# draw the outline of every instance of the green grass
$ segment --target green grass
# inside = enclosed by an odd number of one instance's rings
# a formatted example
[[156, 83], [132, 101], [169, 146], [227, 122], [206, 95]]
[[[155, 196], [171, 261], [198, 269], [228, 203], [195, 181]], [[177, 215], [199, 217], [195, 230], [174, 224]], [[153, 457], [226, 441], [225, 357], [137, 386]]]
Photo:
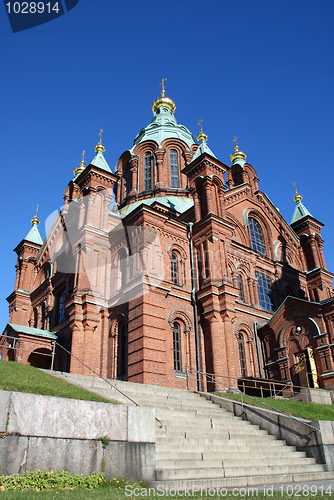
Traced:
[[[312, 421], [321, 420], [334, 420], [334, 409], [333, 405], [322, 405], [311, 402], [293, 401], [280, 399], [276, 399], [256, 397], [256, 400], [247, 396], [243, 396], [243, 402], [249, 404], [263, 408], [283, 411], [284, 413], [308, 420]], [[219, 392], [215, 392], [214, 394], [237, 401], [241, 401], [241, 394], [236, 394], [225, 393]], [[260, 402], [263, 402], [272, 407], [270, 408]]]
[[[260, 499], [287, 500], [293, 498], [304, 499], [306, 498], [318, 500], [323, 499], [330, 499], [334, 493], [325, 493], [325, 487], [322, 495], [318, 486], [318, 493], [315, 494], [308, 490], [309, 495], [303, 495], [303, 490], [296, 496], [291, 494], [287, 495], [285, 492], [282, 496], [281, 491], [274, 491], [272, 495], [265, 495], [259, 491], [258, 494], [243, 494], [243, 490], [247, 490], [247, 488], [237, 488], [242, 495], [237, 495], [230, 490], [226, 495], [221, 494], [212, 496], [208, 494], [207, 497], [203, 491], [202, 497], [199, 492], [185, 496], [184, 494], [164, 494], [158, 493], [154, 496], [152, 492], [146, 495], [141, 494], [142, 488], [147, 487], [141, 483], [122, 479], [117, 483], [118, 480], [114, 479], [106, 482], [104, 486], [98, 489], [92, 490], [54, 490], [38, 492], [32, 491], [16, 491], [0, 492], [0, 500], [96, 500], [114, 500], [142, 498], [160, 498], [163, 500], [174, 498], [178, 499], [193, 498], [197, 500], [205, 498], [221, 499], [228, 498], [235, 499], [246, 498], [247, 500], [256, 499]], [[127, 494], [125, 488], [125, 484], [128, 484], [135, 488], [139, 489], [136, 496]]]
[[41, 371], [29, 365], [24, 365], [16, 362], [0, 360], [0, 390], [14, 391], [58, 397], [76, 399], [99, 402], [110, 403], [113, 402], [96, 394], [71, 384], [62, 379], [57, 378]]

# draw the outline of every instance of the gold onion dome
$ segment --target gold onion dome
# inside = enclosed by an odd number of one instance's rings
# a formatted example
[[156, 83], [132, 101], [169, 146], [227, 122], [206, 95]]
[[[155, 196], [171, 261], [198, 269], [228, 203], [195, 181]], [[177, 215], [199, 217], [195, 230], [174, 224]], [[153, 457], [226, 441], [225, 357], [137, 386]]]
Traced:
[[103, 130], [101, 128], [100, 131], [99, 136], [100, 136], [98, 144], [95, 147], [96, 154], [99, 150], [100, 151], [103, 153], [105, 152], [105, 148], [102, 144], [102, 134]]
[[32, 224], [34, 225], [38, 225], [40, 222], [38, 218], [38, 211], [39, 205], [37, 205], [36, 212], [34, 217], [31, 221]]
[[298, 193], [295, 185], [296, 184], [295, 182], [293, 183], [295, 191], [294, 201], [297, 203], [297, 202], [302, 200], [302, 196]]
[[234, 150], [236, 150], [230, 156], [231, 163], [232, 163], [237, 159], [241, 159], [245, 161], [246, 159], [246, 154], [241, 151], [239, 151], [239, 147], [237, 144], [237, 137], [234, 137], [233, 142], [235, 142]]
[[76, 176], [81, 173], [85, 170], [85, 166], [83, 165], [85, 165], [84, 158], [85, 151], [83, 151], [82, 155], [82, 159], [80, 164], [74, 171], [74, 175]]
[[198, 136], [197, 137], [197, 141], [200, 142], [203, 140], [206, 141], [208, 140], [208, 136], [203, 132], [202, 127], [202, 121], [204, 120], [200, 119], [198, 123], [200, 126], [200, 132]]
[[176, 109], [176, 105], [174, 101], [171, 99], [165, 96], [165, 92], [164, 83], [167, 79], [162, 79], [162, 81], [160, 85], [162, 87], [161, 92], [161, 97], [155, 99], [152, 105], [152, 109], [153, 113], [161, 106], [165, 106], [171, 109], [172, 113], [174, 113]]

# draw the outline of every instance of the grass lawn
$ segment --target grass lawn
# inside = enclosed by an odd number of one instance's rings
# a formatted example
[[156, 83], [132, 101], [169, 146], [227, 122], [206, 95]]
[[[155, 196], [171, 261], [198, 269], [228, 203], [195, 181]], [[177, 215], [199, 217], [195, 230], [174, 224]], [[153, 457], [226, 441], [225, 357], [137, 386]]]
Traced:
[[113, 402], [84, 389], [71, 384], [64, 380], [55, 377], [41, 371], [29, 365], [24, 365], [16, 362], [0, 360], [0, 390], [29, 393], [59, 397], [109, 403]]
[[[247, 396], [243, 396], [243, 402], [251, 405], [265, 408], [269, 410], [276, 409], [288, 414], [308, 420], [312, 421], [321, 420], [334, 420], [334, 405], [323, 405], [310, 402], [294, 401], [279, 399], [262, 398], [258, 397], [255, 400]], [[215, 392], [214, 394], [237, 401], [241, 401], [241, 394], [236, 394], [225, 393], [219, 392]], [[267, 403], [265, 405], [260, 402], [262, 402]], [[269, 405], [273, 408], [270, 408], [266, 405]], [[333, 496], [334, 498], [334, 491]]]
[[225, 494], [221, 493], [217, 496], [203, 493], [201, 497], [200, 491], [193, 495], [175, 494], [171, 490], [167, 495], [156, 492], [155, 497], [152, 491], [146, 494], [142, 494], [142, 485], [136, 484], [132, 481], [128, 481], [134, 486], [140, 489], [131, 495], [122, 487], [113, 486], [94, 490], [56, 490], [39, 492], [29, 491], [20, 491], [0, 492], [0, 500], [94, 500], [114, 500], [142, 498], [146, 498], [150, 499], [159, 498], [164, 500], [174, 498], [178, 499], [193, 498], [197, 500], [205, 498], [221, 499], [228, 498], [234, 499], [243, 498], [249, 499], [286, 500], [293, 498], [297, 499], [302, 498], [308, 498], [317, 500], [326, 499], [331, 499], [333, 494], [319, 491], [315, 494], [308, 490], [309, 495], [303, 495], [303, 491], [299, 492], [296, 496], [292, 494], [287, 495], [285, 492], [282, 496], [281, 491], [274, 491], [272, 495], [265, 495], [259, 491], [258, 494], [247, 494], [247, 488], [239, 488], [237, 494], [230, 490]]

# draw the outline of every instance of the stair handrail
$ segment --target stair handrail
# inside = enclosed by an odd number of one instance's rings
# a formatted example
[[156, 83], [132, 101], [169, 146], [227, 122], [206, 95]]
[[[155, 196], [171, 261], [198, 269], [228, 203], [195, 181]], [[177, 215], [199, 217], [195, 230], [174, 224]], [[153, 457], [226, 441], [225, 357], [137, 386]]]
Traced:
[[[283, 411], [276, 408], [262, 401], [261, 401], [255, 397], [248, 395], [242, 391], [237, 387], [236, 388], [236, 389], [241, 396], [241, 401], [240, 403], [237, 401], [231, 400], [238, 404], [239, 403], [240, 405], [241, 403], [242, 409], [244, 404], [248, 404], [243, 402], [243, 397], [244, 395], [264, 405], [269, 407], [270, 409], [283, 415], [294, 420], [297, 420], [298, 422], [302, 421], [305, 425], [312, 429], [312, 431], [316, 431], [320, 435], [321, 431], [304, 420], [294, 416], [288, 414]], [[214, 374], [207, 374], [204, 372], [200, 372], [201, 375], [210, 375], [210, 378], [215, 382], [220, 382], [214, 378]], [[192, 371], [196, 372], [198, 371], [190, 367], [190, 372]], [[210, 393], [202, 391], [200, 391], [204, 394], [210, 394]], [[237, 380], [237, 378], [233, 377], [227, 377], [229, 378], [233, 378]]]
[[[55, 342], [56, 345], [60, 347], [68, 354], [78, 361], [84, 366], [87, 368], [99, 378], [101, 379], [114, 389], [124, 396], [136, 406], [140, 406], [140, 405], [126, 394], [119, 389], [114, 385], [110, 383], [108, 379], [106, 379], [86, 364], [80, 359], [61, 345], [59, 343]], [[155, 419], [162, 427], [162, 423], [160, 419], [158, 419], [155, 415]]]

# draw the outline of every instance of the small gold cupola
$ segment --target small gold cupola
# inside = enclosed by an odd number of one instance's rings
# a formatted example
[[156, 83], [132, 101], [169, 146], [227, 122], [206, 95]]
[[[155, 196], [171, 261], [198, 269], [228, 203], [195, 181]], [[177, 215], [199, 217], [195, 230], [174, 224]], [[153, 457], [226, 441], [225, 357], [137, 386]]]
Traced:
[[100, 151], [103, 153], [105, 152], [105, 148], [102, 144], [102, 134], [103, 130], [101, 128], [100, 131], [99, 136], [99, 141], [97, 145], [95, 147], [96, 154], [99, 150]]
[[74, 173], [75, 177], [76, 176], [82, 173], [85, 169], [85, 163], [84, 161], [85, 149], [82, 154], [82, 158], [81, 162], [79, 166], [75, 168]]
[[40, 221], [38, 218], [38, 213], [39, 205], [37, 205], [36, 210], [36, 211], [35, 215], [31, 221], [31, 222], [33, 225], [37, 225], [41, 222]]
[[202, 119], [200, 119], [198, 123], [199, 126], [200, 124], [200, 132], [198, 136], [197, 137], [197, 141], [200, 142], [204, 140], [205, 141], [209, 140], [208, 139], [208, 136], [203, 132], [202, 127]]
[[164, 84], [167, 79], [162, 79], [162, 82], [158, 85], [162, 87], [161, 92], [161, 97], [155, 99], [152, 105], [152, 110], [154, 114], [158, 108], [164, 106], [168, 107], [174, 114], [176, 107], [175, 102], [171, 99], [165, 96], [165, 89]]
[[237, 143], [237, 139], [238, 139], [235, 135], [233, 141], [234, 142], [235, 142], [234, 150], [236, 151], [230, 155], [230, 159], [232, 164], [236, 163], [240, 163], [243, 166], [246, 161], [246, 154], [245, 154], [241, 151], [239, 151], [239, 147]]
[[297, 192], [296, 186], [296, 182], [295, 181], [291, 184], [294, 186], [295, 194], [294, 198], [293, 198], [296, 203], [301, 201], [302, 200], [302, 196]]

